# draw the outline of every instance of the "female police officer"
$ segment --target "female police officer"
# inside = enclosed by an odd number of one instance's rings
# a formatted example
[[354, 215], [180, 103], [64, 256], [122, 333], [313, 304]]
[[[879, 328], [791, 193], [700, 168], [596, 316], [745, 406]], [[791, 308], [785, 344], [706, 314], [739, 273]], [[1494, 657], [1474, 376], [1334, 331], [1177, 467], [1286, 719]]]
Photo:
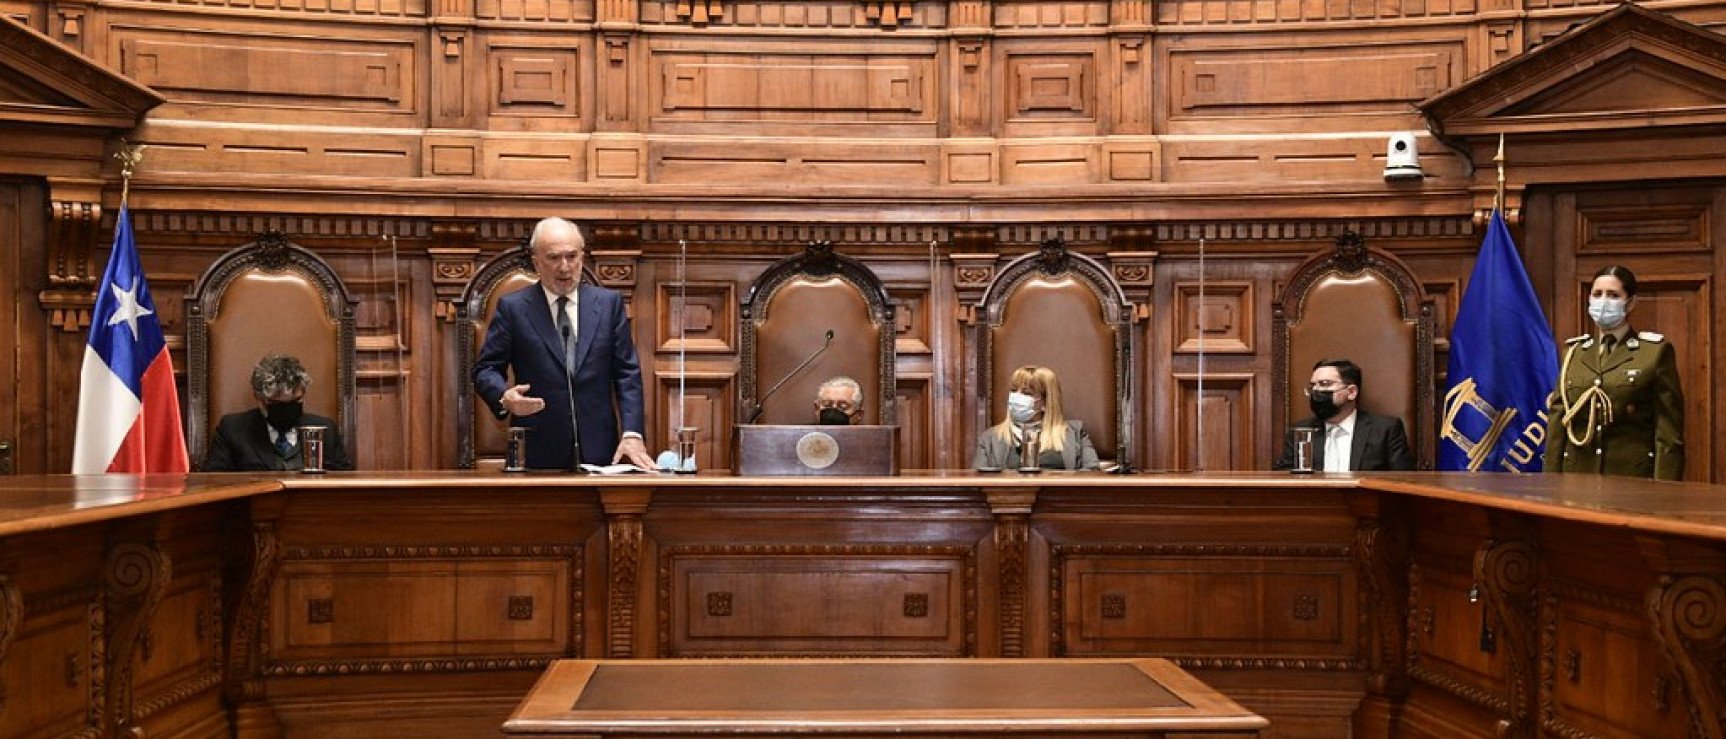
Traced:
[[1674, 349], [1662, 334], [1632, 331], [1628, 317], [1636, 302], [1636, 275], [1622, 266], [1607, 266], [1596, 273], [1590, 292], [1589, 313], [1598, 330], [1565, 341], [1558, 385], [1549, 398], [1545, 470], [1597, 473], [1675, 480], [1682, 476], [1684, 463], [1684, 408]]

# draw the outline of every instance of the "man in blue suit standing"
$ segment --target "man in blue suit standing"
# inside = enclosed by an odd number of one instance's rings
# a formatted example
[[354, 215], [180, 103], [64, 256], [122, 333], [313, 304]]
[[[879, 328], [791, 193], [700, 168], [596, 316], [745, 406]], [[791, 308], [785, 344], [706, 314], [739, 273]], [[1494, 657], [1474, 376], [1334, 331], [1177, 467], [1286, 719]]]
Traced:
[[[530, 428], [526, 460], [528, 467], [540, 469], [574, 469], [578, 463], [600, 464], [626, 461], [650, 470], [654, 464], [644, 444], [643, 388], [638, 358], [621, 294], [598, 285], [579, 285], [585, 244], [578, 227], [565, 219], [549, 218], [537, 223], [530, 241], [533, 265], [540, 282], [501, 298], [472, 374], [477, 392], [499, 419], [515, 416], [514, 424]], [[506, 372], [513, 372], [513, 386]]]

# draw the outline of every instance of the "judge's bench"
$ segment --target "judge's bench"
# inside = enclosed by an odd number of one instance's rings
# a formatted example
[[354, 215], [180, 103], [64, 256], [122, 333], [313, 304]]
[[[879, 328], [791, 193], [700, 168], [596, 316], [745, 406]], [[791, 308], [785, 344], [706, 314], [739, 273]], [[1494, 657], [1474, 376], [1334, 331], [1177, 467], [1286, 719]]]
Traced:
[[1265, 473], [1096, 475], [913, 471], [885, 477], [572, 476], [459, 471], [309, 476], [17, 477], [0, 500], [0, 735], [118, 737], [493, 736], [547, 666], [560, 659], [823, 658], [1164, 658], [1270, 722], [1266, 737], [1720, 736], [1726, 622], [1726, 489], [1599, 477], [1432, 474], [1299, 477]]

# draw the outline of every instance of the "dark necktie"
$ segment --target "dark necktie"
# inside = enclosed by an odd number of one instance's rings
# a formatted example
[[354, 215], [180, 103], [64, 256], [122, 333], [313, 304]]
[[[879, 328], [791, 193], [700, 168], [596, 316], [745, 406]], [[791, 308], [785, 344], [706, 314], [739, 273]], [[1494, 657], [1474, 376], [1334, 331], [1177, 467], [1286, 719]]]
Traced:
[[1611, 334], [1606, 334], [1601, 338], [1600, 355], [1603, 357], [1610, 354], [1614, 347], [1617, 341], [1616, 335]]
[[567, 313], [567, 309], [569, 302], [568, 296], [560, 296], [556, 302], [556, 324], [562, 340], [567, 374], [573, 375], [576, 343], [572, 324]]
[[281, 457], [285, 459], [291, 456], [293, 449], [293, 445], [289, 439], [287, 433], [283, 432], [278, 435], [275, 443], [275, 447]]

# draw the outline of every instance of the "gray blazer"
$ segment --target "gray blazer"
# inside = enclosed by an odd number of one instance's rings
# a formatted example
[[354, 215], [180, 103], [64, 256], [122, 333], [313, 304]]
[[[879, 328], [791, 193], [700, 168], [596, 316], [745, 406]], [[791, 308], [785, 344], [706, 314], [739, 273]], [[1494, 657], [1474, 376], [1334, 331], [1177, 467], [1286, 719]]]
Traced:
[[[1083, 430], [1082, 422], [1069, 419], [1067, 433], [1063, 441], [1062, 455], [1064, 468], [1070, 470], [1093, 470], [1098, 468], [1099, 460], [1088, 433]], [[972, 466], [977, 469], [1005, 467], [1010, 455], [1014, 453], [1015, 442], [1008, 440], [1003, 440], [992, 425], [978, 435]]]

